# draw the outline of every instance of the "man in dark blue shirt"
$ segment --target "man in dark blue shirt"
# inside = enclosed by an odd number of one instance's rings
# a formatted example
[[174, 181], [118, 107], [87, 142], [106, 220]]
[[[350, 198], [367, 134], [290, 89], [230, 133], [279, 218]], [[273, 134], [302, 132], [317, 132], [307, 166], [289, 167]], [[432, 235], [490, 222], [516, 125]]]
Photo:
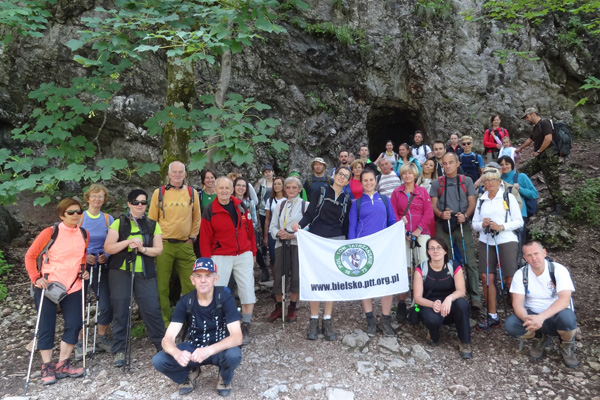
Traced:
[[[240, 323], [241, 318], [233, 298], [226, 288], [214, 286], [219, 279], [216, 266], [211, 258], [198, 258], [195, 263], [191, 277], [195, 289], [184, 296], [177, 304], [173, 312], [171, 321], [162, 342], [163, 350], [153, 357], [153, 364], [155, 368], [179, 384], [179, 394], [186, 394], [192, 391], [199, 376], [201, 365], [216, 365], [219, 369], [218, 393], [223, 396], [228, 396], [231, 391], [231, 383], [235, 370], [241, 362], [242, 333]], [[176, 344], [176, 339], [182, 328], [185, 336], [181, 343]]]

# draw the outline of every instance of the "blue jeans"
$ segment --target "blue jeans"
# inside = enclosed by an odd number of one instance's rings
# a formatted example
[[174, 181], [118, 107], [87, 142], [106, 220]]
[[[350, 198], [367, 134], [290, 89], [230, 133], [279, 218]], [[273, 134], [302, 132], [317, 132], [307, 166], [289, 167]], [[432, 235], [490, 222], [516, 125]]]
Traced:
[[[152, 361], [156, 370], [164, 374], [176, 383], [181, 384], [185, 381], [188, 376], [190, 371], [195, 368], [202, 365], [214, 365], [219, 367], [219, 371], [224, 383], [227, 385], [232, 381], [235, 369], [241, 364], [242, 355], [241, 348], [237, 346], [225, 350], [208, 358], [201, 363], [189, 362], [187, 366], [183, 367], [170, 355], [163, 351], [161, 351], [154, 356]], [[184, 342], [177, 345], [180, 350], [185, 350], [192, 353], [196, 348], [191, 342]]]
[[[573, 311], [569, 308], [562, 310], [553, 316], [545, 320], [540, 331], [545, 334], [551, 336], [558, 336], [558, 330], [565, 331], [570, 331], [575, 330], [577, 326], [576, 321], [576, 317]], [[519, 337], [527, 332], [523, 325], [523, 321], [518, 318], [514, 313], [506, 319], [504, 327], [509, 336]], [[537, 315], [537, 314], [528, 309], [527, 308], [528, 315]]]

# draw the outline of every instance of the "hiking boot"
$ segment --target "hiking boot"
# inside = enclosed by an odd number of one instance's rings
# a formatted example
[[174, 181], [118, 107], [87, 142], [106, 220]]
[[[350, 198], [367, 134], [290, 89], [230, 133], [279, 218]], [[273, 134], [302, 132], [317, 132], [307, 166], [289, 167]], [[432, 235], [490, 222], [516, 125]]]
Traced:
[[123, 352], [119, 352], [115, 354], [114, 361], [114, 366], [117, 367], [123, 367], [125, 362], [125, 353]]
[[323, 320], [322, 326], [322, 330], [326, 340], [329, 341], [334, 341], [338, 338], [333, 328], [331, 319], [326, 319], [328, 320]]
[[111, 350], [111, 342], [107, 335], [98, 335], [96, 345], [96, 352], [108, 352], [108, 354]]
[[400, 301], [397, 306], [396, 321], [401, 324], [407, 322], [407, 313], [406, 304], [404, 301]]
[[226, 397], [230, 395], [232, 388], [231, 381], [229, 384], [225, 385], [222, 377], [219, 374], [219, 380], [217, 386], [217, 390], [218, 394], [224, 397]]
[[266, 282], [270, 280], [269, 276], [269, 272], [268, 268], [263, 268], [265, 269], [261, 269], [261, 277], [260, 281], [262, 282]]
[[44, 385], [48, 385], [56, 383], [56, 364], [52, 362], [50, 362], [42, 364], [42, 372], [41, 376], [42, 384]]
[[241, 328], [243, 337], [242, 342], [242, 346], [248, 345], [251, 341], [250, 330], [250, 323], [246, 322], [242, 322], [242, 324]]
[[543, 359], [544, 351], [547, 342], [547, 338], [546, 334], [541, 334], [543, 335], [539, 338], [535, 338], [531, 340], [532, 343], [530, 349], [530, 356], [535, 360], [540, 360], [542, 357]]
[[472, 351], [471, 347], [469, 343], [463, 343], [459, 341], [459, 353], [462, 359], [471, 359], [472, 357]]
[[377, 336], [376, 335], [377, 330], [377, 326], [374, 315], [366, 318], [367, 324], [367, 329], [366, 331], [368, 336], [371, 337]]
[[387, 315], [389, 316], [384, 315], [380, 321], [378, 325], [378, 328], [382, 331], [384, 336], [387, 337], [395, 337], [395, 333], [391, 325], [391, 316]]
[[493, 318], [488, 315], [485, 319], [485, 320], [477, 324], [476, 329], [480, 331], [488, 331], [493, 328], [499, 327], [500, 326], [500, 322], [499, 318]]
[[75, 360], [77, 361], [81, 361], [83, 358], [83, 343], [80, 339], [75, 345], [74, 351], [75, 353]]
[[197, 367], [190, 371], [187, 378], [186, 379], [183, 383], [179, 385], [179, 395], [184, 395], [188, 394], [192, 391], [193, 391], [196, 385], [197, 380], [200, 375], [200, 367]]
[[56, 366], [56, 379], [60, 379], [68, 377], [74, 378], [83, 376], [84, 372], [84, 368], [76, 368], [71, 366], [69, 357], [66, 359], [59, 362]]
[[429, 331], [428, 330], [426, 337], [426, 342], [429, 346], [434, 347], [438, 347], [440, 343], [439, 340], [436, 342], [431, 339], [431, 335]]
[[275, 309], [268, 318], [268, 322], [273, 322], [282, 317], [282, 304], [280, 303], [276, 303], [275, 305]]
[[575, 368], [579, 366], [579, 362], [576, 357], [574, 352], [575, 348], [575, 341], [564, 342], [564, 341], [560, 343], [560, 352], [562, 356], [565, 366], [571, 368]]
[[292, 306], [291, 303], [288, 307], [285, 319], [286, 322], [293, 322], [297, 321], [296, 305]]
[[306, 338], [309, 340], [315, 340], [318, 338], [319, 324], [319, 320], [315, 318], [311, 318], [309, 321], [309, 327]]

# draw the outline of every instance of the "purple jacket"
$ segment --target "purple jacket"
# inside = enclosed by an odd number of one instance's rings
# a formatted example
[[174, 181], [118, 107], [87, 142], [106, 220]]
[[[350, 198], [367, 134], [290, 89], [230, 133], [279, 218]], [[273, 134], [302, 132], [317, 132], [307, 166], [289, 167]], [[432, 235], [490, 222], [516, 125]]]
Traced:
[[[408, 221], [406, 225], [407, 232], [413, 232], [417, 227], [422, 229], [422, 234], [430, 235], [431, 233], [429, 228], [434, 217], [430, 196], [425, 188], [415, 185], [413, 193], [414, 198], [410, 205], [409, 209], [405, 215]], [[405, 190], [405, 184], [394, 190], [391, 197], [391, 201], [397, 221], [401, 219], [409, 200], [409, 195]]]

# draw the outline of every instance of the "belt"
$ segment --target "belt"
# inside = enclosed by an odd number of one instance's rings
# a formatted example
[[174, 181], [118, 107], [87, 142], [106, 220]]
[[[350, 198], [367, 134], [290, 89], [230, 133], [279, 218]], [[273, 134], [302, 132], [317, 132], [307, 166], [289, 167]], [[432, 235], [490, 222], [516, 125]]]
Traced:
[[186, 240], [170, 239], [163, 239], [163, 241], [165, 241], [169, 243], [184, 243], [188, 241]]

